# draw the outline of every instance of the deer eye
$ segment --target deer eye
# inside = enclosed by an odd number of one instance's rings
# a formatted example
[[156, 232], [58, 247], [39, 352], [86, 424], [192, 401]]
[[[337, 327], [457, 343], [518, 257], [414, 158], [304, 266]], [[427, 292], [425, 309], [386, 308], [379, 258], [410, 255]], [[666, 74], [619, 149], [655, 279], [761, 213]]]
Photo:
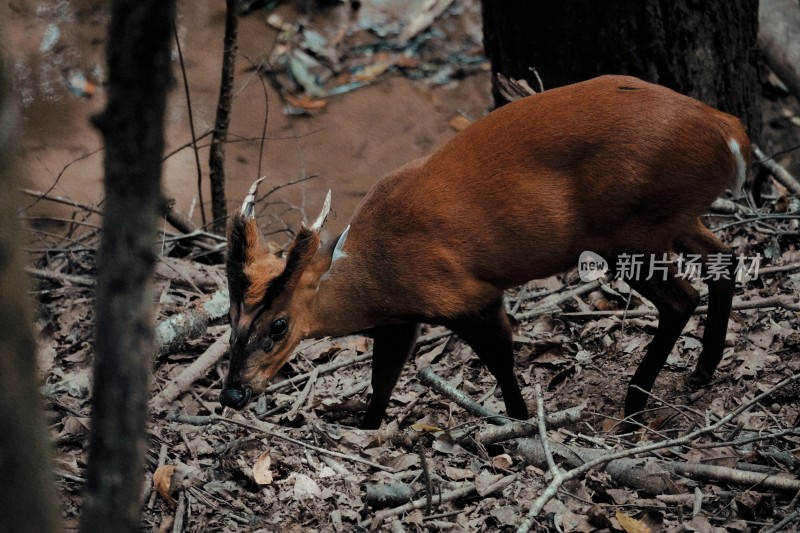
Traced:
[[270, 328], [269, 336], [274, 340], [279, 340], [285, 335], [288, 330], [288, 324], [286, 320], [281, 318], [275, 320], [272, 324]]

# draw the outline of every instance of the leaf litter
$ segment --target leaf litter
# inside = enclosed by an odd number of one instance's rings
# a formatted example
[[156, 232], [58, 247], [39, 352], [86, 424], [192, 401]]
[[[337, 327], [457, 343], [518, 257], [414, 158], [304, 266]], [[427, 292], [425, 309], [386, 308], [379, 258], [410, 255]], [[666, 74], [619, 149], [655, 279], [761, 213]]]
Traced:
[[[224, 358], [179, 394], [164, 410], [150, 412], [148, 460], [149, 491], [156, 495], [145, 500], [143, 527], [155, 530], [173, 522], [178, 495], [186, 499], [185, 531], [311, 531], [404, 530], [514, 531], [553, 478], [544, 462], [522, 452], [515, 438], [483, 445], [477, 435], [492, 424], [469, 413], [465, 407], [422, 384], [415, 373], [429, 367], [447, 383], [494, 412], [504, 412], [494, 380], [461, 341], [440, 328], [426, 327], [413, 359], [399, 382], [383, 429], [365, 432], [356, 427], [369, 395], [369, 340], [359, 336], [305, 341], [274, 386], [279, 390], [260, 398], [241, 415], [223, 412], [217, 401], [226, 367]], [[582, 420], [548, 430], [548, 439], [571, 450], [616, 451], [685, 432], [717, 420], [784, 378], [800, 372], [800, 362], [791, 357], [798, 347], [798, 313], [784, 308], [734, 310], [725, 356], [711, 388], [692, 392], [681, 383], [701, 347], [689, 327], [652, 392], [666, 403], [649, 415], [651, 432], [626, 441], [611, 432], [620, 413], [627, 383], [652, 334], [653, 322], [627, 323], [619, 317], [570, 318], [570, 311], [598, 311], [587, 298], [578, 305], [572, 297], [561, 302], [562, 312], [521, 321], [514, 334], [518, 370], [529, 405], [535, 404], [531, 384], [549, 384], [542, 397], [549, 413], [587, 402]], [[585, 531], [754, 531], [789, 514], [794, 492], [712, 477], [696, 478], [672, 472], [656, 492], [646, 483], [630, 484], [610, 467], [598, 467], [563, 487], [534, 520], [538, 530]], [[57, 474], [67, 517], [75, 521], [79, 513], [91, 404], [89, 358], [74, 360], [75, 339], [91, 337], [91, 288], [78, 289], [87, 308], [76, 305], [75, 288], [43, 280], [48, 320], [40, 319], [41, 370], [58, 458]], [[794, 480], [798, 466], [798, 385], [794, 382], [735, 418], [726, 428], [681, 446], [662, 449], [657, 456], [660, 465], [684, 463]], [[219, 336], [223, 319], [215, 318], [205, 328], [205, 334], [157, 357], [154, 376], [158, 391], [174, 380]], [[162, 288], [157, 323], [193, 308], [207, 295], [171, 282], [160, 268], [157, 282]], [[737, 290], [737, 301], [794, 292], [795, 275], [780, 272], [752, 280]], [[224, 267], [170, 258], [194, 278], [209, 278], [204, 291], [220, 290]], [[745, 234], [751, 247], [761, 247], [763, 236], [742, 225], [735, 234]], [[787, 241], [773, 264], [791, 261], [793, 244]], [[535, 291], [519, 306], [518, 314], [537, 308]], [[565, 471], [574, 466], [563, 450], [554, 457]], [[573, 285], [573, 273], [551, 280], [565, 289]], [[248, 421], [260, 429], [255, 430], [228, 423], [222, 417]], [[649, 476], [646, 463], [627, 466]], [[514, 478], [498, 491], [492, 486], [510, 475]], [[420, 504], [393, 515], [411, 500]], [[304, 389], [311, 390], [300, 405], [296, 402]], [[694, 513], [697, 492], [701, 495], [699, 514]], [[84, 261], [85, 275], [91, 275], [92, 263]], [[342, 366], [331, 373], [322, 370], [333, 364]], [[167, 449], [162, 464], [157, 450]], [[526, 290], [509, 293], [510, 301]]]

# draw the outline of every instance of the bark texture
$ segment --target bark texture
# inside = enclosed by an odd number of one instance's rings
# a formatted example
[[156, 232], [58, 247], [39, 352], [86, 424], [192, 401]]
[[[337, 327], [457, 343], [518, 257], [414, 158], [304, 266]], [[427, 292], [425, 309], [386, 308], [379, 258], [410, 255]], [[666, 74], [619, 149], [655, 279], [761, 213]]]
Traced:
[[[760, 137], [761, 119], [757, 99], [759, 89], [757, 40], [758, 20], [758, 0], [626, 0], [615, 2], [598, 2], [594, 0], [564, 0], [560, 2], [532, 2], [528, 0], [508, 0], [501, 2], [483, 0], [484, 45], [494, 71], [515, 78], [525, 78], [536, 89], [538, 85], [528, 68], [536, 68], [546, 89], [577, 82], [603, 74], [627, 74], [667, 86], [741, 118], [753, 139]], [[495, 85], [494, 94], [497, 105], [504, 103]]]
[[83, 532], [140, 531], [140, 498], [143, 476], [149, 377], [154, 352], [152, 275], [154, 266], [157, 222], [163, 209], [161, 190], [161, 163], [164, 144], [164, 114], [167, 90], [172, 83], [170, 41], [175, 10], [174, 0], [117, 0], [113, 3], [108, 42], [108, 103], [103, 113], [94, 119], [105, 140], [104, 178], [106, 199], [103, 235], [99, 254], [96, 305], [97, 328], [95, 350], [93, 407], [86, 492], [80, 528]]
[[238, 49], [237, 41], [238, 25], [238, 2], [234, 0], [226, 0], [226, 10], [223, 61], [219, 96], [216, 115], [215, 127], [213, 132], [209, 160], [212, 203], [213, 231], [224, 236], [227, 222], [227, 211], [225, 187], [225, 148], [230, 120], [235, 74], [235, 62]]

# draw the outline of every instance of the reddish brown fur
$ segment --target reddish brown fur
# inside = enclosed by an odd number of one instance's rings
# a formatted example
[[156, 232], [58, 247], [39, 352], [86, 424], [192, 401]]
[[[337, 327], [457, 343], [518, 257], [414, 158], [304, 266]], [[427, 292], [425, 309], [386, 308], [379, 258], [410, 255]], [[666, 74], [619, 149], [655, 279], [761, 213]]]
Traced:
[[[750, 143], [737, 119], [667, 89], [630, 77], [608, 76], [534, 95], [508, 105], [477, 121], [429, 157], [414, 161], [383, 178], [371, 190], [352, 219], [344, 257], [332, 263], [333, 243], [301, 261], [309, 265], [291, 291], [272, 302], [261, 301], [271, 280], [280, 273], [283, 263], [265, 253], [248, 226], [249, 251], [246, 269], [250, 282], [245, 304], [263, 306], [255, 336], [266, 335], [274, 320], [287, 317], [291, 324], [289, 334], [267, 352], [251, 355], [241, 376], [229, 376], [229, 383], [245, 384], [258, 392], [288, 358], [303, 337], [340, 335], [377, 327], [372, 387], [377, 390], [364, 424], [376, 425], [416, 333], [412, 326], [419, 322], [441, 323], [460, 331], [497, 377], [513, 416], [526, 416], [526, 410], [509, 365], [512, 335], [499, 305], [504, 289], [573, 268], [583, 250], [591, 250], [612, 261], [620, 253], [660, 254], [670, 251], [722, 252], [726, 248], [702, 226], [699, 217], [725, 188], [736, 181], [737, 165], [728, 143], [734, 138], [749, 165]], [[698, 297], [687, 283], [673, 280], [663, 287], [639, 283], [634, 287], [655, 302], [662, 316], [658, 332], [633, 383], [650, 387]], [[713, 338], [704, 343], [713, 353], [699, 358], [709, 379], [721, 353], [733, 284], [709, 286], [714, 299]], [[502, 362], [495, 364], [490, 344], [473, 331], [482, 331], [503, 346]], [[629, 393], [627, 411], [641, 410], [644, 400]], [[698, 366], [698, 384], [707, 378]]]
[[249, 219], [246, 223], [247, 247], [247, 259], [244, 270], [250, 284], [245, 294], [245, 305], [254, 306], [261, 301], [271, 280], [280, 275], [284, 268], [285, 263], [269, 252], [260, 242], [259, 233], [255, 219]]
[[[324, 326], [338, 315], [389, 320], [397, 316], [454, 317], [469, 313], [497, 296], [501, 290], [576, 267], [580, 251], [591, 250], [609, 259], [622, 252], [657, 253], [669, 250], [675, 237], [694, 222], [735, 178], [736, 166], [727, 142], [734, 137], [745, 156], [751, 152], [749, 142], [737, 120], [697, 101], [634, 78], [609, 76], [545, 92], [510, 104], [477, 121], [428, 158], [414, 162], [383, 178], [369, 193], [354, 216], [345, 250], [353, 260], [332, 268], [330, 285], [321, 292], [331, 304], [315, 333], [339, 332], [361, 324]], [[676, 137], [670, 139], [669, 121], [676, 122]], [[342, 305], [367, 311], [341, 313]], [[653, 129], [653, 122], [665, 125], [665, 130]], [[639, 90], [619, 90], [620, 85]], [[669, 151], [657, 143], [668, 143]], [[647, 138], [654, 131], [659, 137]]]

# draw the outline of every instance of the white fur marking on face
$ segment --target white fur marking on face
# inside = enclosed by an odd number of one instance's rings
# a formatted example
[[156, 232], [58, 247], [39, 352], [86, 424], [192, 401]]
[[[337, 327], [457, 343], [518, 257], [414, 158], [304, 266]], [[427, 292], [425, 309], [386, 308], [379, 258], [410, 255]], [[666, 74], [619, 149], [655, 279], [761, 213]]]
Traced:
[[736, 161], [737, 174], [736, 177], [735, 188], [733, 191], [733, 196], [737, 199], [741, 198], [746, 176], [746, 164], [739, 145], [735, 139], [730, 139], [728, 145]]
[[349, 224], [339, 238], [338, 242], [335, 246], [332, 256], [332, 263], [334, 263], [338, 260], [343, 258], [348, 255], [343, 251], [343, 247], [347, 238], [350, 227]]

